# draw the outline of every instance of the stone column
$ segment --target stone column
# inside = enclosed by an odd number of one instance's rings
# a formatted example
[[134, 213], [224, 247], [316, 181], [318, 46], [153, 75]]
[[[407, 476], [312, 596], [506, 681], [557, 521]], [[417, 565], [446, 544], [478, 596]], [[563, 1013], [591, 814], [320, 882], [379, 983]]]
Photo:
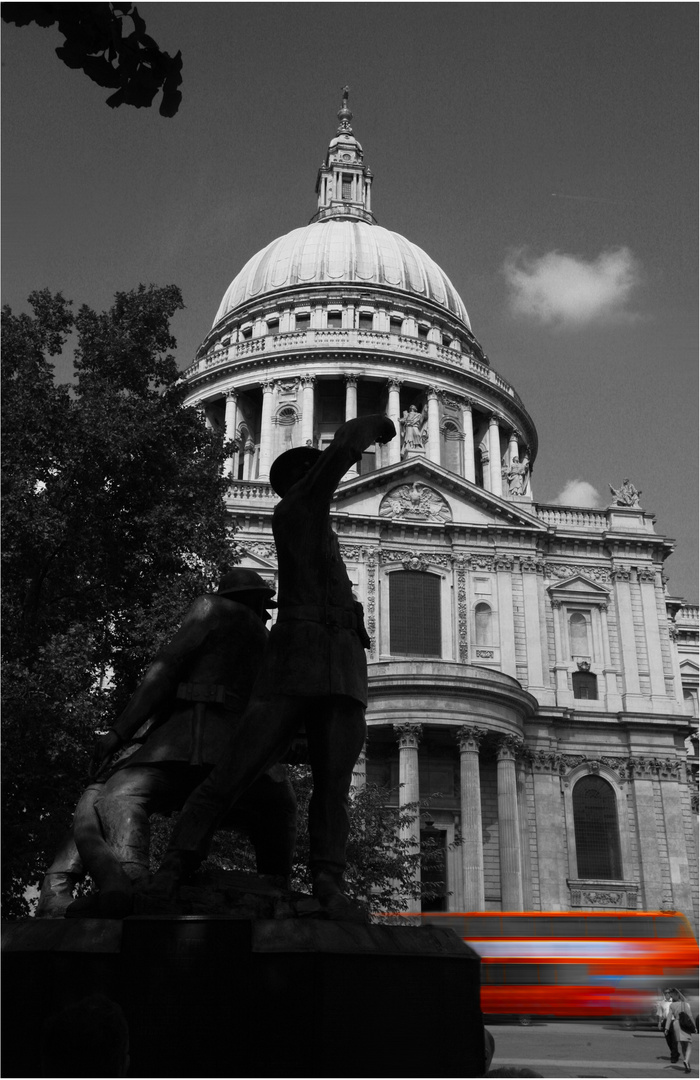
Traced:
[[630, 571], [625, 567], [617, 566], [612, 569], [613, 585], [618, 616], [619, 641], [622, 658], [625, 696], [632, 695], [640, 698], [640, 688], [639, 673], [630, 590]]
[[556, 599], [552, 601], [555, 648], [555, 673], [557, 697], [557, 704], [567, 706], [572, 704], [573, 698], [568, 684], [569, 656], [566, 646], [567, 638], [563, 631], [562, 624], [562, 616], [563, 610], [561, 601]]
[[458, 729], [457, 735], [460, 754], [460, 795], [462, 850], [463, 902], [465, 911], [476, 911], [485, 910], [483, 845], [479, 760], [479, 749], [481, 740], [486, 733], [485, 729], [465, 725]]
[[514, 457], [519, 457], [518, 434], [516, 431], [511, 431], [509, 438], [508, 453], [507, 460], [510, 465]]
[[360, 753], [353, 769], [351, 785], [353, 789], [358, 789], [366, 786], [366, 752], [367, 744], [365, 742]]
[[476, 474], [475, 469], [474, 437], [473, 430], [473, 424], [472, 403], [470, 399], [464, 399], [462, 406], [462, 414], [464, 438], [464, 474], [466, 479], [472, 483], [475, 483]]
[[268, 480], [271, 462], [272, 440], [272, 413], [273, 393], [275, 384], [273, 380], [268, 380], [262, 384], [263, 396], [260, 435], [260, 456], [258, 478], [262, 480]]
[[498, 496], [502, 495], [501, 455], [500, 446], [499, 421], [497, 416], [491, 415], [489, 422], [488, 436], [489, 446], [489, 464], [491, 485], [490, 490]]
[[664, 707], [666, 696], [666, 688], [664, 675], [658, 612], [655, 587], [656, 577], [655, 571], [651, 567], [638, 568], [637, 574], [640, 586], [644, 625], [649, 663], [651, 694], [660, 699], [658, 707]]
[[[419, 803], [419, 776], [418, 747], [423, 730], [422, 725], [407, 723], [394, 725], [394, 730], [397, 736], [399, 745], [399, 808], [403, 807], [411, 803]], [[420, 849], [420, 817], [417, 807], [410, 820], [400, 830], [401, 839], [410, 841], [412, 849], [417, 853]], [[420, 883], [420, 868], [416, 869], [416, 881]]]
[[[630, 763], [633, 778], [632, 784], [638, 835], [638, 842], [641, 867], [642, 902], [644, 910], [661, 910], [663, 905], [663, 871], [658, 842], [657, 825], [654, 801], [654, 775], [655, 771], [653, 759], [633, 758]], [[628, 869], [623, 867], [623, 873], [629, 873]], [[623, 828], [625, 823], [619, 823]]]
[[[231, 390], [226, 393], [225, 414], [225, 437], [227, 441], [234, 441], [236, 437], [237, 419], [237, 391]], [[224, 470], [227, 475], [233, 474], [234, 470], [234, 458], [233, 455], [225, 460]]]
[[435, 463], [440, 464], [440, 443], [439, 420], [439, 403], [436, 389], [432, 387], [428, 391], [428, 432], [427, 457]]
[[384, 453], [388, 458], [388, 464], [393, 464], [401, 461], [401, 438], [400, 417], [401, 413], [400, 404], [400, 388], [402, 384], [400, 380], [393, 379], [388, 381], [388, 396], [387, 415], [394, 423], [397, 434], [386, 446]]
[[566, 910], [569, 902], [566, 880], [569, 876], [564, 841], [564, 813], [559, 770], [560, 756], [553, 750], [538, 750], [532, 754], [533, 772], [535, 825], [537, 836], [538, 872], [540, 891], [541, 910]]
[[497, 775], [499, 844], [502, 911], [517, 911], [523, 909], [522, 871], [520, 845], [520, 832], [515, 761], [516, 755], [522, 748], [522, 740], [512, 735], [506, 735], [501, 739], [498, 750]]
[[480, 445], [479, 452], [481, 455], [481, 460], [483, 484], [485, 490], [491, 491], [491, 484], [490, 461], [488, 446]]
[[495, 566], [497, 573], [497, 586], [499, 617], [499, 636], [501, 672], [516, 678], [515, 638], [512, 578], [514, 559], [510, 556], [497, 556], [495, 560]]
[[[345, 374], [346, 391], [345, 404], [345, 420], [346, 422], [357, 417], [357, 395], [358, 377], [354, 374]], [[345, 475], [347, 479], [357, 476], [359, 471], [359, 463], [355, 462]]]
[[693, 885], [689, 865], [683, 817], [680, 786], [679, 782], [682, 766], [680, 759], [668, 758], [659, 763], [659, 778], [669, 862], [672, 895], [671, 899], [674, 909], [688, 914], [692, 920], [693, 904]]
[[528, 671], [528, 685], [534, 687], [544, 687], [544, 679], [543, 656], [539, 605], [537, 565], [534, 560], [526, 559], [521, 562], [523, 577], [523, 599], [526, 634], [526, 644]]
[[602, 604], [599, 610], [604, 662], [604, 673], [606, 692], [606, 708], [612, 711], [622, 711], [622, 701], [617, 682], [617, 671], [613, 668], [611, 655], [608, 622], [608, 604]]
[[314, 393], [315, 377], [308, 375], [301, 376], [302, 392], [302, 416], [301, 433], [302, 445], [313, 444], [314, 426]]

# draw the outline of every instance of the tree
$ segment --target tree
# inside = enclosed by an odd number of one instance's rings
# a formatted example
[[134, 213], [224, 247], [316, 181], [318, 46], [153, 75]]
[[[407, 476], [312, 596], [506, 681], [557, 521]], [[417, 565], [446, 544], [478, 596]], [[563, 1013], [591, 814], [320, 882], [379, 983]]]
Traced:
[[[116, 296], [112, 309], [99, 314], [83, 306], [75, 316], [65, 298], [42, 291], [29, 297], [34, 316], [3, 311], [2, 404], [5, 445], [3, 464], [3, 709], [4, 895], [7, 916], [25, 913], [24, 893], [48, 865], [58, 833], [67, 823], [86, 780], [89, 755], [97, 729], [105, 728], [125, 704], [158, 645], [167, 638], [194, 596], [212, 586], [222, 568], [238, 561], [223, 496], [227, 485], [221, 469], [226, 450], [222, 437], [207, 429], [197, 409], [183, 407], [186, 390], [175, 365], [169, 322], [183, 303], [178, 288], [142, 287]], [[76, 333], [74, 387], [55, 385], [51, 358], [60, 352], [72, 330]]]
[[[418, 880], [421, 867], [439, 867], [444, 849], [440, 842], [432, 839], [424, 840], [418, 850], [411, 841], [400, 836], [401, 827], [408, 824], [429, 806], [430, 799], [398, 807], [395, 803], [396, 791], [368, 783], [350, 790], [350, 831], [347, 849], [346, 892], [354, 899], [366, 904], [372, 913], [413, 909], [420, 910], [420, 901], [444, 894], [444, 883], [436, 879], [428, 883]], [[291, 886], [302, 892], [310, 889], [309, 865], [308, 805], [312, 790], [311, 772], [308, 765], [290, 765], [290, 776], [298, 798], [299, 830]], [[209, 856], [203, 868], [255, 872], [255, 861], [252, 846], [235, 832], [220, 831], [215, 834]], [[151, 847], [152, 870], [156, 870], [165, 853], [172, 826], [171, 819], [155, 816], [152, 820]]]
[[[56, 25], [65, 39], [64, 44], [56, 49], [56, 54], [69, 68], [82, 69], [87, 76], [101, 86], [116, 89], [105, 101], [112, 109], [126, 103], [137, 108], [150, 106], [160, 89], [163, 94], [159, 111], [161, 115], [172, 118], [178, 110], [182, 96], [180, 91], [182, 62], [180, 51], [173, 57], [163, 51], [146, 32], [146, 25], [133, 4], [89, 3], [3, 3], [1, 13], [4, 21], [21, 27], [33, 23], [46, 28]], [[131, 20], [131, 31], [125, 34], [128, 25], [124, 20]]]

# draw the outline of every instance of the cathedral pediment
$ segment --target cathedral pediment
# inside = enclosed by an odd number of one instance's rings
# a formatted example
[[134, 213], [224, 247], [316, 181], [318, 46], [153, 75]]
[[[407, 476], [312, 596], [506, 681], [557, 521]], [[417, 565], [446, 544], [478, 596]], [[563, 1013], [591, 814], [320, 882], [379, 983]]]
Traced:
[[610, 595], [609, 590], [592, 580], [580, 574], [576, 574], [565, 579], [557, 581], [546, 589], [553, 600], [584, 600], [595, 603], [604, 604], [609, 600]]
[[545, 532], [547, 528], [539, 519], [508, 500], [497, 496], [428, 460], [413, 458], [344, 482], [337, 491], [334, 502], [336, 508], [344, 513], [383, 518], [388, 522], [469, 525], [516, 527]]

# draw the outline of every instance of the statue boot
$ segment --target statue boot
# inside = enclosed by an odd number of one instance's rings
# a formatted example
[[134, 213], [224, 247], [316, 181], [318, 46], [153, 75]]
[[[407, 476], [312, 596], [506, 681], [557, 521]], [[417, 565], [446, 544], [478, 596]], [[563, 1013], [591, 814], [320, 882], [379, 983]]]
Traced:
[[52, 919], [63, 918], [68, 907], [72, 904], [74, 889], [79, 880], [81, 875], [63, 871], [53, 872], [49, 871], [45, 875], [41, 886], [38, 904], [35, 913], [36, 918]]
[[343, 890], [343, 873], [322, 869], [312, 871], [312, 894], [320, 903], [323, 915], [331, 921], [344, 921], [365, 924], [369, 924], [369, 914], [364, 906], [348, 898]]

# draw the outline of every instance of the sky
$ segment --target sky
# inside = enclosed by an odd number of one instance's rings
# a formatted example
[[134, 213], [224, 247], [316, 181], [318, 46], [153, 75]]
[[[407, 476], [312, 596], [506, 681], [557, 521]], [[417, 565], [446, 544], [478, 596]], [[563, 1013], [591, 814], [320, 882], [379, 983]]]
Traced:
[[[114, 294], [143, 284], [178, 284], [187, 307], [174, 318], [178, 363], [187, 366], [211, 325], [225, 290], [247, 259], [278, 236], [307, 223], [315, 209], [315, 176], [335, 131], [343, 84], [349, 84], [354, 129], [374, 175], [373, 206], [378, 222], [422, 247], [445, 271], [466, 303], [473, 331], [496, 370], [517, 389], [537, 427], [540, 444], [532, 481], [536, 501], [605, 507], [626, 476], [642, 491], [642, 507], [657, 516], [657, 531], [678, 541], [667, 565], [670, 594], [698, 603], [697, 5], [686, 3], [142, 3], [137, 8], [162, 50], [183, 55], [183, 103], [172, 120], [151, 109], [105, 106], [109, 92], [62, 64], [53, 52], [62, 41], [56, 28], [2, 26], [3, 302], [19, 312], [31, 290], [45, 287], [100, 310], [110, 306]], [[68, 379], [71, 364], [58, 362], [57, 377]]]

